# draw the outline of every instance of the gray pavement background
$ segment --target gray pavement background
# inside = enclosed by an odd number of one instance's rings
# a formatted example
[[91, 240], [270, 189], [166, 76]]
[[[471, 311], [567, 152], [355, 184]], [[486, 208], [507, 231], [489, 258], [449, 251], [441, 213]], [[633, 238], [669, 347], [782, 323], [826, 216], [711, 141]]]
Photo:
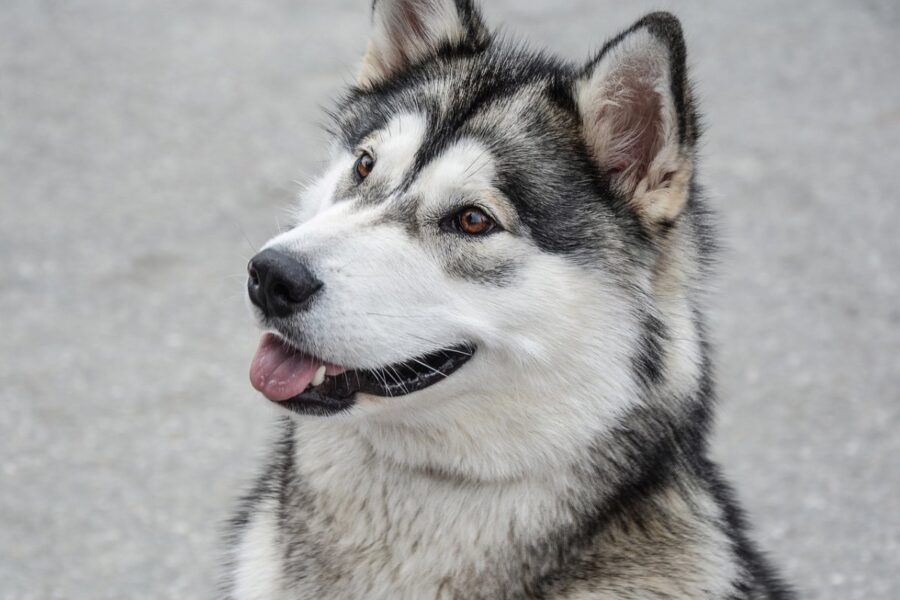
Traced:
[[[255, 247], [273, 233], [301, 178], [318, 168], [323, 147], [319, 110], [352, 76], [366, 40], [368, 1], [236, 0], [4, 0], [0, 5], [0, 550], [0, 598], [201, 598], [212, 594], [218, 525], [256, 465], [274, 415], [247, 385], [246, 370], [256, 337], [241, 303], [244, 265]], [[754, 520], [759, 539], [807, 598], [900, 598], [900, 358], [900, 210], [896, 191], [900, 157], [900, 8], [896, 2], [654, 2], [493, 0], [485, 10], [496, 25], [579, 58], [649, 8], [668, 7], [684, 19], [693, 71], [708, 130], [703, 145], [702, 177], [719, 212], [724, 243], [715, 326], [722, 403], [714, 448]]]

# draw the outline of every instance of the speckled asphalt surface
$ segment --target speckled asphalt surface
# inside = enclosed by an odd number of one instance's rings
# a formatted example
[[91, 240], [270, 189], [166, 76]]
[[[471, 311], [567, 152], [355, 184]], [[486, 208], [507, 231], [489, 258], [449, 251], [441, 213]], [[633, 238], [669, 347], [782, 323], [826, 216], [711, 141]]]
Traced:
[[[0, 463], [0, 598], [200, 598], [212, 595], [219, 523], [260, 456], [273, 415], [247, 384], [246, 369], [257, 337], [241, 304], [242, 272], [249, 255], [273, 232], [300, 179], [318, 166], [324, 145], [318, 109], [352, 77], [365, 43], [368, 1], [5, 0], [0, 6]], [[754, 520], [758, 538], [807, 598], [887, 600], [900, 597], [900, 249], [897, 177], [900, 162], [900, 6], [896, 2], [682, 2], [670, 7], [682, 17], [706, 123], [702, 176], [720, 216], [724, 245], [715, 316], [721, 407], [714, 447]], [[579, 58], [652, 5], [606, 1], [515, 2], [493, 0], [486, 13], [509, 30]]]

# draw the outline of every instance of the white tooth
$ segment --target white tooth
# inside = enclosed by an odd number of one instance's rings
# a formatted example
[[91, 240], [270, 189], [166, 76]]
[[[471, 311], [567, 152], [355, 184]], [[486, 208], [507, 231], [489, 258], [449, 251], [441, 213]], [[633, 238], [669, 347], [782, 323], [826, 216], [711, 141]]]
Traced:
[[321, 365], [316, 371], [312, 380], [311, 384], [313, 387], [321, 385], [324, 382], [326, 369], [325, 365]]

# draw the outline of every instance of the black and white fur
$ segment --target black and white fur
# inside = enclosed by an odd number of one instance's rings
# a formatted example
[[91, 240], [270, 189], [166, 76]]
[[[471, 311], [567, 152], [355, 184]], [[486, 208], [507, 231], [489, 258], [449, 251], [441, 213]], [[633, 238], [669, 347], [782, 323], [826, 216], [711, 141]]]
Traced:
[[[373, 32], [357, 83], [335, 109], [330, 167], [303, 193], [295, 227], [266, 244], [301, 258], [324, 284], [321, 298], [299, 316], [262, 323], [310, 354], [353, 368], [374, 369], [465, 341], [478, 348], [471, 360], [440, 383], [411, 394], [388, 398], [360, 394], [350, 409], [330, 416], [288, 415], [266, 467], [232, 522], [224, 596], [235, 600], [304, 598], [325, 599], [499, 599], [792, 598], [747, 536], [741, 511], [706, 450], [714, 395], [702, 294], [714, 244], [694, 172], [699, 127], [685, 67], [685, 49], [678, 20], [666, 13], [650, 14], [608, 42], [585, 66], [572, 65], [492, 35], [469, 0], [377, 0], [373, 10]], [[441, 219], [466, 205], [480, 206], [498, 222], [498, 232], [472, 239], [440, 228]], [[377, 158], [374, 170], [363, 182], [353, 177], [353, 164], [363, 150]]]

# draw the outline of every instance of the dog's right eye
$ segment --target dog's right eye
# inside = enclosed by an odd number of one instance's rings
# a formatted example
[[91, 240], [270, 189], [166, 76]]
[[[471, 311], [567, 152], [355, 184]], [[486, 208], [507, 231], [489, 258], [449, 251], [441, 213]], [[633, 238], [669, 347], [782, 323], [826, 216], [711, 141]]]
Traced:
[[363, 152], [357, 160], [355, 164], [354, 169], [358, 181], [364, 180], [371, 172], [375, 164], [375, 159], [367, 152]]

